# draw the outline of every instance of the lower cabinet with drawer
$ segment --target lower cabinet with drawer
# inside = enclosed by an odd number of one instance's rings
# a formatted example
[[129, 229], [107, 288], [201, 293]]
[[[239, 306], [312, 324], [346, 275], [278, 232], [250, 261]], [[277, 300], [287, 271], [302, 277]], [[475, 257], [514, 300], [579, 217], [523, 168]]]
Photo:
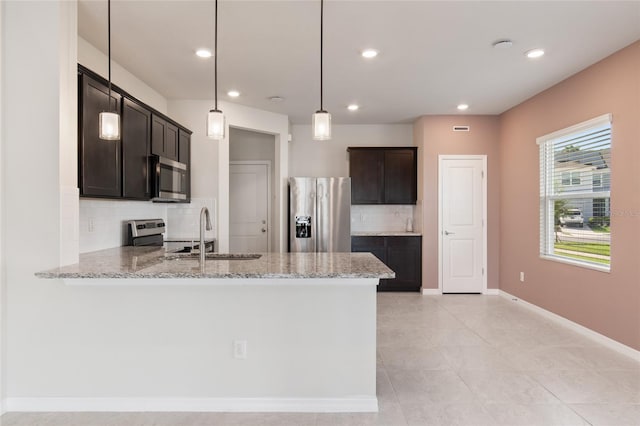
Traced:
[[371, 252], [396, 273], [396, 279], [381, 279], [377, 291], [419, 292], [421, 288], [421, 278], [422, 274], [421, 259], [421, 236], [352, 236], [351, 240], [352, 244], [352, 252]]

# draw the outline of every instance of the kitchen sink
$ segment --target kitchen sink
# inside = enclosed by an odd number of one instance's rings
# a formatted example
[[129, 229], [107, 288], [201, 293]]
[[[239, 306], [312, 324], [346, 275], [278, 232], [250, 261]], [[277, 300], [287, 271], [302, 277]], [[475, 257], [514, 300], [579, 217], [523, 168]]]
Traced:
[[[245, 260], [258, 259], [263, 255], [261, 254], [230, 253], [206, 253], [204, 257], [208, 260]], [[165, 255], [166, 260], [185, 259], [194, 259], [199, 258], [199, 254], [197, 251], [196, 253], [190, 252], [180, 251]]]
[[182, 249], [171, 252], [174, 254], [190, 253], [192, 252], [192, 248], [190, 247], [185, 247]]

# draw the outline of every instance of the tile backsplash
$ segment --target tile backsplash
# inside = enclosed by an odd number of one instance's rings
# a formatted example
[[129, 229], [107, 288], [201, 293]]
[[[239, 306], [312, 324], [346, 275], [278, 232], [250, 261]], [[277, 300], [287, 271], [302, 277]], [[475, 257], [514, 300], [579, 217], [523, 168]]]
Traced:
[[209, 208], [213, 227], [213, 231], [207, 231], [207, 238], [216, 237], [216, 204], [214, 199], [192, 199], [191, 204], [175, 204], [134, 201], [123, 201], [92, 199], [80, 199], [79, 206], [79, 252], [82, 253], [127, 245], [127, 221], [137, 219], [163, 219], [168, 226], [164, 237], [171, 238], [193, 238], [199, 236], [199, 220], [200, 210], [204, 205]]
[[415, 230], [414, 217], [414, 211], [417, 206], [409, 205], [351, 205], [351, 232], [400, 232], [407, 231], [407, 223], [410, 222], [413, 229]]
[[80, 199], [80, 228], [79, 251], [82, 253], [126, 245], [127, 235], [126, 221], [138, 219], [152, 219], [159, 218], [167, 220], [167, 205], [158, 203], [134, 201], [87, 199]]
[[217, 225], [216, 220], [217, 216], [216, 205], [216, 200], [211, 198], [192, 198], [190, 204], [172, 204], [167, 207], [167, 230], [166, 237], [174, 239], [193, 239], [199, 237], [200, 223], [200, 214], [202, 207], [207, 207], [210, 213], [212, 227], [212, 231], [206, 231], [206, 238], [215, 238], [217, 231]]

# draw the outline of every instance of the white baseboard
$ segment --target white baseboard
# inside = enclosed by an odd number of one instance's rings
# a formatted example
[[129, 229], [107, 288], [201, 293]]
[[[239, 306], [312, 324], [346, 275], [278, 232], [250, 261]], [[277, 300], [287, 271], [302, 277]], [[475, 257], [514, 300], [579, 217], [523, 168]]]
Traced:
[[[440, 290], [441, 289], [422, 288], [422, 295], [440, 295], [442, 294]], [[488, 289], [483, 293], [486, 295], [499, 295], [499, 289]]]
[[630, 347], [599, 333], [552, 312], [514, 296], [500, 289], [499, 291], [500, 296], [516, 302], [522, 306], [574, 331], [624, 355], [628, 356], [640, 362], [640, 351]]
[[353, 398], [7, 398], [5, 408], [7, 412], [151, 412], [326, 412], [378, 412], [378, 403], [376, 397], [355, 397]]

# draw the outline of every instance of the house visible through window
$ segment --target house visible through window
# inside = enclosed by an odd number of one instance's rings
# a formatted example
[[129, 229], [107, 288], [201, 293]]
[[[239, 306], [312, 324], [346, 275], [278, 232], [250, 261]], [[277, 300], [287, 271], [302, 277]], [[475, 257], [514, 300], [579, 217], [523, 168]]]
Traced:
[[609, 270], [611, 261], [610, 254], [611, 239], [610, 224], [611, 125], [610, 114], [599, 117], [539, 138], [537, 141], [540, 147], [540, 253], [542, 257], [600, 269]]

